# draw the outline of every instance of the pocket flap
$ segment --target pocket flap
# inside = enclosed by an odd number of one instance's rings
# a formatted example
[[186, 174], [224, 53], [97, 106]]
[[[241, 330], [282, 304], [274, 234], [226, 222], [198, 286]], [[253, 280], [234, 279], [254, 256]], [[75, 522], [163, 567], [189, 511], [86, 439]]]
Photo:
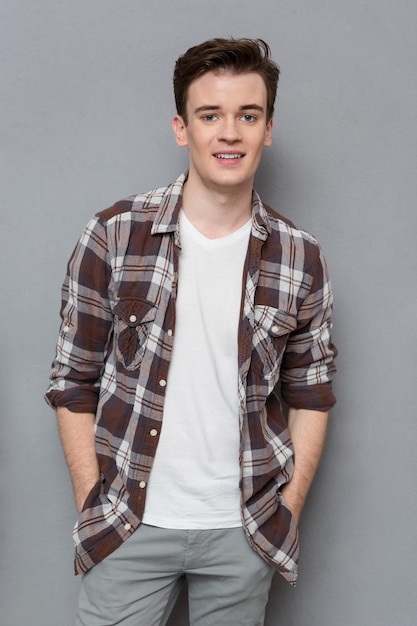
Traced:
[[128, 325], [132, 328], [155, 319], [157, 308], [155, 304], [149, 301], [135, 298], [130, 299], [125, 299], [121, 300], [115, 305], [114, 310], [115, 315], [119, 316]]

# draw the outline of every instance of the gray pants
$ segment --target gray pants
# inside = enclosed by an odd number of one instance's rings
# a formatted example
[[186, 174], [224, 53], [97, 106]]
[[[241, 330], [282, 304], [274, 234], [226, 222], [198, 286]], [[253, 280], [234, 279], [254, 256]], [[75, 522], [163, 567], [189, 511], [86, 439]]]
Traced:
[[183, 583], [187, 579], [188, 586], [190, 621], [191, 626], [263, 626], [265, 610], [274, 569], [250, 548], [242, 528], [211, 530], [168, 530], [142, 524], [128, 540], [103, 561], [83, 575], [76, 626], [165, 626]]

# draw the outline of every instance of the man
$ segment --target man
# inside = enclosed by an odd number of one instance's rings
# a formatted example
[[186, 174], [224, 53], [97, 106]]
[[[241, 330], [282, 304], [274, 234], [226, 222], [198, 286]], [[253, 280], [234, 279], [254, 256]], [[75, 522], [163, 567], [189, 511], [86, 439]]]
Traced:
[[[277, 570], [293, 585], [297, 574], [298, 542], [297, 523], [322, 450], [328, 411], [335, 401], [330, 387], [335, 351], [330, 339], [332, 295], [324, 259], [316, 240], [262, 203], [252, 186], [263, 148], [271, 144], [274, 104], [279, 72], [264, 41], [215, 39], [189, 49], [176, 63], [174, 85], [177, 111], [172, 124], [177, 144], [189, 150], [189, 170], [172, 185], [119, 202], [96, 216], [86, 228], [70, 260], [63, 291], [62, 324], [47, 400], [57, 411], [60, 434], [73, 483], [79, 517], [74, 530], [76, 573], [83, 573], [77, 624], [141, 626], [165, 625], [184, 578], [188, 584], [191, 625], [261, 626], [273, 572]], [[280, 380], [282, 397], [290, 408], [287, 425], [275, 390]]]

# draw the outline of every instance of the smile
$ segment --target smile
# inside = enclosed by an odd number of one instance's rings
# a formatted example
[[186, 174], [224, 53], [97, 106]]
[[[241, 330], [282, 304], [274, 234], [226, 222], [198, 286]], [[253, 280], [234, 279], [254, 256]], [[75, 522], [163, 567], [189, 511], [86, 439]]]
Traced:
[[244, 155], [240, 153], [231, 154], [229, 153], [220, 153], [213, 155], [218, 159], [227, 159], [231, 160], [234, 159], [238, 159], [243, 158]]

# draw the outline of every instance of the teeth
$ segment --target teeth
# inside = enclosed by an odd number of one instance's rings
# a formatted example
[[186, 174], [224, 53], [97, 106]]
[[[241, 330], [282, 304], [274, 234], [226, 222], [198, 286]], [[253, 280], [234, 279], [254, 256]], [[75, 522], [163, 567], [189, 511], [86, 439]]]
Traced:
[[242, 158], [242, 155], [240, 154], [215, 154], [216, 158], [223, 159], [233, 159]]

